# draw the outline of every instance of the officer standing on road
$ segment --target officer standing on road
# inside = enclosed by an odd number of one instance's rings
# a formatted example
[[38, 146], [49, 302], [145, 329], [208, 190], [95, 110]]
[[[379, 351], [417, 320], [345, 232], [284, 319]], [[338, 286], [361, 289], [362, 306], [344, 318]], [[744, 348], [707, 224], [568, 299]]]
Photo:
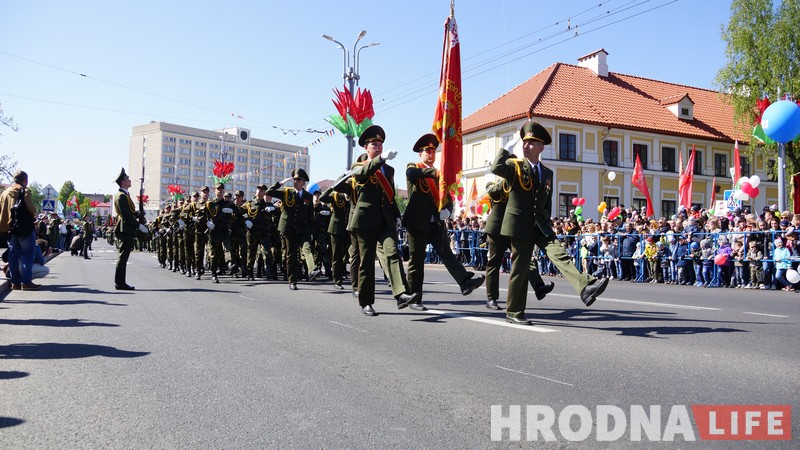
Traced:
[[89, 252], [91, 245], [91, 243], [94, 238], [94, 231], [95, 229], [93, 220], [91, 215], [88, 211], [84, 216], [84, 220], [82, 225], [83, 237], [83, 255], [84, 259], [91, 259], [89, 256]]
[[468, 272], [453, 254], [450, 248], [445, 221], [451, 216], [453, 207], [452, 197], [446, 192], [446, 203], [440, 211], [439, 172], [433, 165], [436, 158], [436, 150], [439, 144], [438, 138], [433, 134], [428, 133], [419, 138], [412, 150], [420, 155], [420, 162], [407, 164], [406, 174], [409, 199], [402, 221], [407, 231], [410, 257], [408, 272], [408, 280], [411, 291], [420, 293], [420, 298], [409, 306], [413, 309], [424, 312], [427, 308], [422, 305], [422, 294], [426, 248], [429, 243], [441, 259], [450, 274], [460, 287], [462, 295], [468, 295], [482, 284], [485, 277], [481, 275], [475, 278], [475, 272]]
[[579, 273], [556, 236], [551, 226], [553, 171], [541, 164], [540, 157], [545, 145], [551, 144], [551, 137], [545, 128], [536, 122], [529, 121], [520, 129], [520, 137], [523, 142], [523, 160], [510, 158], [509, 152], [501, 147], [492, 166], [493, 173], [507, 180], [511, 188], [501, 229], [501, 235], [509, 237], [512, 251], [512, 265], [507, 298], [507, 321], [517, 324], [532, 325], [525, 315], [529, 271], [534, 245], [544, 250], [548, 257], [580, 295], [584, 304], [589, 307], [608, 285], [608, 278], [598, 281], [594, 276]]
[[114, 231], [116, 238], [120, 240], [119, 254], [116, 266], [115, 275], [115, 289], [120, 290], [135, 290], [134, 286], [128, 285], [126, 281], [126, 275], [127, 263], [129, 256], [135, 245], [135, 233], [137, 229], [143, 233], [148, 233], [147, 227], [139, 223], [136, 214], [136, 210], [134, 204], [128, 191], [132, 184], [130, 179], [123, 168], [115, 181], [119, 187], [119, 192], [115, 200], [115, 208], [117, 215], [117, 221]]
[[299, 261], [301, 249], [308, 271], [310, 281], [314, 281], [321, 273], [320, 269], [315, 269], [313, 253], [311, 251], [311, 241], [313, 214], [313, 196], [304, 189], [305, 184], [310, 180], [307, 174], [302, 168], [297, 168], [292, 173], [292, 178], [283, 181], [293, 181], [292, 187], [281, 187], [281, 182], [277, 183], [267, 191], [267, 195], [281, 199], [283, 205], [278, 230], [286, 241], [287, 255], [286, 271], [290, 290], [297, 290], [297, 279], [299, 271]]
[[367, 161], [354, 165], [352, 174], [357, 184], [357, 197], [354, 210], [348, 228], [356, 233], [360, 259], [358, 289], [359, 304], [364, 315], [373, 316], [377, 315], [373, 307], [375, 294], [375, 261], [378, 244], [382, 245], [386, 258], [385, 270], [391, 282], [393, 296], [397, 301], [398, 310], [404, 308], [410, 304], [417, 302], [421, 296], [420, 292], [410, 293], [402, 276], [401, 263], [397, 250], [397, 229], [401, 223], [399, 210], [395, 200], [394, 168], [385, 163], [396, 156], [397, 151], [390, 151], [383, 155], [384, 130], [380, 126], [372, 125], [365, 130], [359, 138], [359, 145], [365, 148], [367, 153]]

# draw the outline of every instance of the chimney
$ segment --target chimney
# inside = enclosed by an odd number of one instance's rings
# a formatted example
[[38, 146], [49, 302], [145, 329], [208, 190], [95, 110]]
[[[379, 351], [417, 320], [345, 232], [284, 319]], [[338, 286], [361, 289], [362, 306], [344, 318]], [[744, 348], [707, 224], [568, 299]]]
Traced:
[[608, 77], [608, 67], [606, 57], [609, 54], [603, 49], [601, 49], [578, 58], [578, 65], [592, 70], [597, 75], [603, 77]]

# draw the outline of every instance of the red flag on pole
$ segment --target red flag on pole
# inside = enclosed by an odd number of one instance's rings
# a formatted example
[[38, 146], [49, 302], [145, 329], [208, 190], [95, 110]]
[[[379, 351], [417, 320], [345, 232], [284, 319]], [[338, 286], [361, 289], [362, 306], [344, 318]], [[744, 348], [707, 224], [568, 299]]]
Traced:
[[650, 217], [654, 216], [654, 210], [652, 204], [651, 196], [647, 185], [639, 155], [637, 154], [632, 180], [632, 185], [638, 189], [645, 196], [647, 203], [647, 216]]
[[451, 14], [445, 22], [445, 30], [439, 93], [432, 127], [442, 146], [440, 178], [439, 182], [441, 198], [439, 208], [443, 207], [444, 201], [450, 190], [458, 184], [462, 174], [462, 130], [461, 126], [462, 108], [460, 48], [457, 25], [451, 4]]
[[711, 204], [709, 208], [712, 211], [715, 207], [716, 201], [715, 203], [716, 185], [716, 178], [714, 175], [712, 183], [712, 195]]
[[741, 177], [741, 169], [739, 149], [738, 144], [738, 139], [735, 142], [733, 162], [734, 164], [734, 177], [733, 184], [735, 189], [738, 182]]
[[681, 177], [679, 185], [679, 193], [680, 205], [684, 207], [688, 211], [691, 207], [693, 178], [694, 158], [695, 160], [696, 149], [693, 144], [692, 153], [691, 153], [687, 161], [687, 166]]

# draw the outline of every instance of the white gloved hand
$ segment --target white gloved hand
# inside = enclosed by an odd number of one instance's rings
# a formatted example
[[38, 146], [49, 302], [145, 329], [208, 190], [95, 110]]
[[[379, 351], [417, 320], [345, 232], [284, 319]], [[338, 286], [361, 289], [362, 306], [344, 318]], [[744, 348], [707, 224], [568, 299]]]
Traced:
[[386, 152], [386, 156], [385, 154], [384, 159], [388, 160], [392, 160], [397, 156], [398, 152], [395, 150], [389, 150]]
[[444, 221], [448, 219], [451, 215], [450, 211], [447, 209], [442, 209], [439, 214], [440, 220]]
[[230, 208], [225, 207], [227, 208], [222, 208], [222, 210], [221, 211], [226, 214], [230, 214], [234, 211]]
[[197, 217], [193, 217], [193, 219], [192, 219], [195, 223], [199, 223], [200, 219]]
[[328, 216], [332, 213], [328, 210], [322, 210], [321, 212], [320, 210], [320, 215], [327, 216]]
[[141, 224], [139, 226], [139, 230], [143, 233], [148, 233], [149, 231], [149, 230], [145, 225]]
[[207, 223], [207, 226], [209, 230], [213, 230], [215, 228], [215, 224], [213, 222], [209, 220]]
[[402, 222], [401, 218], [397, 218], [396, 221], [396, 227], [399, 228], [397, 229], [402, 228]]
[[253, 222], [249, 220], [246, 220], [245, 223], [247, 229], [251, 229], [253, 225]]
[[292, 180], [294, 179], [291, 177], [289, 177], [285, 179], [280, 182], [281, 185], [283, 185]]
[[181, 219], [179, 219], [178, 222], [179, 227], [181, 230], [185, 228], [185, 222]]
[[275, 210], [276, 208], [273, 206], [268, 206], [264, 209], [268, 212], [271, 212]]
[[515, 138], [510, 141], [506, 146], [505, 150], [509, 152], [510, 153], [512, 153], [513, 148], [519, 143], [520, 139], [519, 135], [515, 133]]

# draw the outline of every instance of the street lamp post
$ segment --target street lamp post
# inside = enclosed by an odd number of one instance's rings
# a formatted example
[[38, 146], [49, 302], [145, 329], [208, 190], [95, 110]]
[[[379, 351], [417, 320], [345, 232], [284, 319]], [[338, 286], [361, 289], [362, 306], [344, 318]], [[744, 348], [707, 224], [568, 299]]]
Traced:
[[[360, 78], [358, 73], [359, 63], [359, 55], [362, 49], [378, 45], [381, 43], [373, 43], [357, 48], [359, 41], [366, 35], [366, 30], [362, 30], [359, 34], [353, 46], [352, 60], [351, 61], [349, 50], [343, 44], [327, 34], [322, 34], [322, 37], [337, 44], [339, 48], [343, 50], [343, 79], [348, 85], [351, 97], [355, 96], [354, 88]], [[346, 170], [351, 168], [353, 161], [354, 136], [346, 135], [348, 145], [347, 156], [347, 165]]]

